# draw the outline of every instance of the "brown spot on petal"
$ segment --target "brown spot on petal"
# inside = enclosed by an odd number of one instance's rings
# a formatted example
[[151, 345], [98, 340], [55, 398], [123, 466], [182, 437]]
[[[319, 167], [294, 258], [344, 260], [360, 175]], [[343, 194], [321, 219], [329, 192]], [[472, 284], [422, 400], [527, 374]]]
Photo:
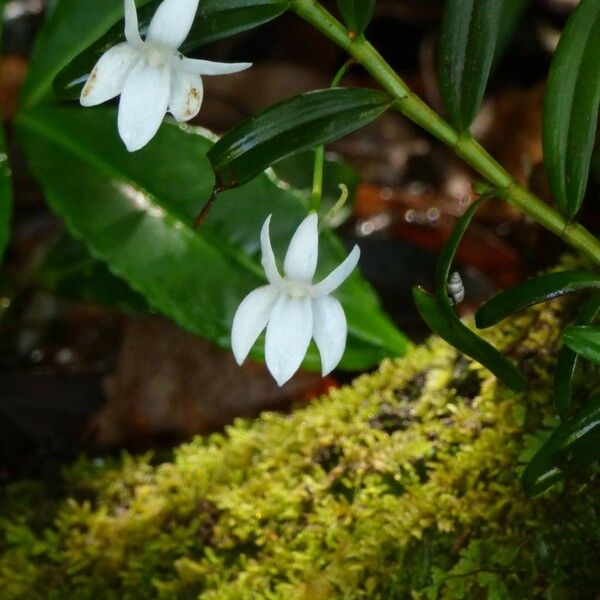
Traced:
[[97, 68], [94, 68], [87, 81], [83, 90], [82, 95], [85, 97], [89, 95], [97, 78]]

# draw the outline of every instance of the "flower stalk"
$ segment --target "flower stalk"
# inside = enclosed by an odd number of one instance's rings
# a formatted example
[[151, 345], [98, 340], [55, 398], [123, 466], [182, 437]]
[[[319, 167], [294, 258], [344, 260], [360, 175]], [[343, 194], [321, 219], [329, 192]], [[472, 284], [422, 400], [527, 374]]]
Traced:
[[516, 182], [506, 170], [467, 132], [460, 133], [441, 117], [413, 92], [363, 35], [354, 36], [316, 0], [291, 0], [291, 9], [343, 49], [359, 64], [369, 72], [395, 100], [395, 108], [449, 147], [494, 187], [496, 195], [511, 203], [596, 264], [600, 264], [600, 241], [580, 224], [569, 221], [556, 210], [546, 204], [534, 194]]

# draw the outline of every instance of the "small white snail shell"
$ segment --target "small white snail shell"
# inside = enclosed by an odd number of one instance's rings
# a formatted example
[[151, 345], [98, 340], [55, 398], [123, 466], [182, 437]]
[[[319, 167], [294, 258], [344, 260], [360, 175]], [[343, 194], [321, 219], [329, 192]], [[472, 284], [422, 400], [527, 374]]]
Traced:
[[453, 304], [458, 304], [464, 300], [465, 296], [465, 291], [463, 282], [459, 273], [455, 271], [451, 274], [447, 284], [447, 291], [450, 298], [453, 302]]

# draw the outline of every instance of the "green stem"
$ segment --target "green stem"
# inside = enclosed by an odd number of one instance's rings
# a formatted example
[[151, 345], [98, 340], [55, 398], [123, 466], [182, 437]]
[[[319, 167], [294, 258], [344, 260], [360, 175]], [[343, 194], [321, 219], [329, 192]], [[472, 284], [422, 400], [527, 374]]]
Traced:
[[581, 225], [566, 220], [563, 216], [532, 193], [518, 184], [510, 175], [468, 132], [460, 133], [445, 121], [416, 95], [408, 87], [363, 35], [355, 37], [322, 6], [315, 0], [291, 0], [291, 9], [343, 49], [359, 64], [369, 72], [395, 99], [396, 108], [414, 122], [451, 148], [494, 187], [499, 196], [510, 202], [563, 240], [596, 263], [600, 265], [600, 241]]
[[311, 211], [319, 212], [322, 196], [322, 192], [324, 168], [325, 150], [325, 146], [318, 146], [315, 151], [315, 158], [313, 176], [313, 181], [310, 207]]
[[[323, 177], [324, 173], [325, 151], [325, 146], [320, 146], [316, 148], [313, 176], [313, 181], [310, 207], [311, 211], [318, 212], [320, 208], [322, 197]], [[333, 88], [339, 86], [347, 71], [354, 62], [351, 60], [347, 60], [338, 71], [333, 79], [330, 87]]]

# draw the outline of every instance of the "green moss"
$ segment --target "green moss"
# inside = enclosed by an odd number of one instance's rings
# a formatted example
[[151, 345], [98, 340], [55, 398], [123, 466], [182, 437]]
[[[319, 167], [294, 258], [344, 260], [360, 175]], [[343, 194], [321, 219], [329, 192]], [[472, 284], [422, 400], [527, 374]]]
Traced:
[[[239, 421], [223, 435], [200, 438], [178, 449], [173, 462], [153, 466], [149, 456], [114, 460], [82, 460], [67, 470], [62, 481], [20, 483], [7, 488], [0, 503], [2, 522], [0, 537], [0, 596], [7, 599], [92, 599], [199, 598], [203, 600], [278, 599], [397, 599], [524, 598], [579, 599], [593, 597], [600, 587], [597, 559], [600, 548], [600, 523], [596, 514], [600, 495], [598, 479], [570, 482], [539, 499], [527, 500], [520, 490], [518, 475], [524, 461], [543, 439], [552, 423], [551, 380], [563, 310], [557, 302], [526, 312], [498, 327], [488, 335], [527, 371], [532, 389], [520, 396], [500, 386], [491, 375], [435, 337], [402, 360], [384, 362], [377, 373], [358, 378], [353, 385], [333, 392], [308, 407], [289, 415], [266, 414], [255, 422]], [[590, 387], [598, 385], [598, 371], [587, 374]]]

